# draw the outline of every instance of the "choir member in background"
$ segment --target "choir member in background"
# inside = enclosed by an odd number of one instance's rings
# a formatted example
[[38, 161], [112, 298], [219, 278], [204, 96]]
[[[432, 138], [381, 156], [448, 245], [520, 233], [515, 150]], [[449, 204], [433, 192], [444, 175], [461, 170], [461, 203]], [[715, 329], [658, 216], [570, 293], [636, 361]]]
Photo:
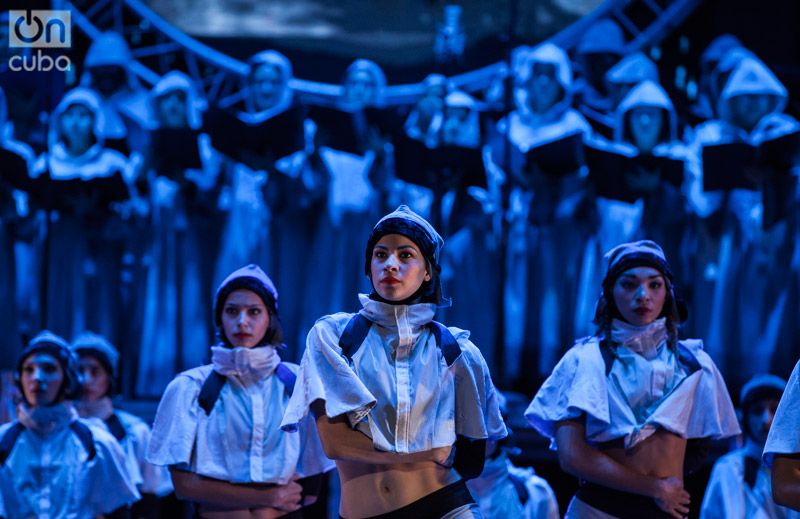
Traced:
[[548, 41], [530, 50], [518, 62], [515, 72], [515, 109], [497, 123], [497, 134], [506, 140], [492, 143], [492, 160], [507, 171], [510, 183], [508, 252], [506, 296], [506, 351], [509, 355], [504, 364], [509, 367], [512, 380], [520, 375], [519, 366], [530, 366], [536, 376], [524, 378], [531, 384], [536, 384], [536, 377], [544, 377], [554, 367], [565, 339], [573, 337], [574, 324], [570, 312], [574, 308], [584, 244], [592, 229], [592, 206], [583, 169], [582, 150], [584, 141], [592, 134], [591, 126], [581, 114], [571, 107], [573, 96], [572, 70], [566, 51]]
[[147, 129], [151, 127], [153, 116], [147, 90], [141, 84], [132, 65], [136, 61], [124, 36], [115, 31], [106, 31], [93, 40], [83, 61], [84, 72], [81, 76], [80, 85], [91, 89], [98, 93], [102, 99], [108, 142], [108, 146], [130, 156], [141, 157], [148, 149]]
[[95, 92], [84, 87], [77, 87], [66, 94], [51, 116], [48, 137], [49, 150], [36, 160], [30, 207], [44, 211], [46, 226], [43, 242], [36, 244], [42, 263], [44, 321], [49, 329], [64, 336], [73, 336], [86, 329], [96, 330], [115, 340], [120, 339], [122, 298], [122, 257], [129, 230], [127, 206], [131, 190], [129, 163], [120, 152], [105, 147], [105, 118], [101, 100]]
[[145, 250], [137, 251], [143, 271], [133, 299], [140, 324], [137, 330], [132, 330], [139, 343], [135, 395], [159, 397], [175, 373], [202, 363], [208, 352], [203, 345], [213, 336], [213, 311], [207, 299], [213, 288], [211, 282], [221, 229], [217, 201], [221, 188], [221, 157], [211, 147], [209, 135], [203, 129], [203, 112], [205, 104], [189, 77], [177, 70], [167, 73], [152, 89], [151, 98], [156, 125], [151, 131], [152, 149], [146, 163], [149, 201], [151, 209]]
[[[755, 373], [769, 371], [776, 354], [791, 358], [789, 351], [780, 351], [782, 334], [792, 335], [795, 319], [784, 315], [779, 303], [781, 294], [786, 287], [783, 278], [765, 282], [765, 273], [776, 268], [792, 269], [797, 229], [795, 212], [791, 209], [796, 203], [797, 139], [800, 123], [783, 111], [788, 102], [788, 91], [771, 70], [756, 57], [746, 53], [741, 55], [720, 92], [717, 119], [703, 122], [694, 129], [687, 145], [686, 178], [684, 188], [693, 220], [684, 253], [693, 260], [691, 290], [699, 318], [694, 323], [694, 332], [708, 341], [710, 350], [724, 370], [739, 374], [738, 386]], [[727, 60], [739, 49], [731, 49], [723, 60]], [[783, 138], [791, 139], [782, 145]]]

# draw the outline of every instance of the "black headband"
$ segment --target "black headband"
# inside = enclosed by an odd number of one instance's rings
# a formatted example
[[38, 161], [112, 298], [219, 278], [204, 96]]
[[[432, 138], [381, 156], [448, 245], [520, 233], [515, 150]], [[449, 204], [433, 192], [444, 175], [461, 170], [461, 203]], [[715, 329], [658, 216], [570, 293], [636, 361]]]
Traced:
[[368, 276], [371, 271], [371, 263], [373, 250], [375, 246], [382, 237], [391, 234], [396, 234], [404, 236], [413, 241], [419, 248], [422, 254], [431, 266], [435, 267], [439, 266], [436, 260], [436, 244], [422, 227], [416, 223], [408, 219], [400, 218], [391, 218], [380, 222], [373, 230], [369, 237], [365, 254], [365, 272]]
[[673, 281], [673, 274], [667, 262], [661, 256], [646, 252], [638, 251], [626, 255], [610, 267], [603, 282], [604, 287], [613, 283], [623, 273], [628, 270], [636, 267], [645, 266], [654, 268], [660, 272], [671, 282]]

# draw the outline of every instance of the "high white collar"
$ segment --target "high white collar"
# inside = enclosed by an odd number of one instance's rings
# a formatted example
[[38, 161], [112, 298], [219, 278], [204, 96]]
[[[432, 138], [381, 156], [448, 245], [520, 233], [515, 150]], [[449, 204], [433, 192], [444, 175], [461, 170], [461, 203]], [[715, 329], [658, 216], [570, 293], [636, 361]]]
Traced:
[[74, 156], [68, 153], [66, 146], [61, 142], [59, 142], [54, 145], [50, 151], [52, 157], [61, 163], [76, 166], [80, 166], [85, 164], [94, 160], [99, 156], [103, 149], [102, 145], [99, 142], [94, 144], [79, 156]]
[[29, 407], [25, 402], [19, 405], [16, 412], [17, 418], [24, 426], [35, 433], [40, 436], [47, 436], [68, 426], [71, 422], [77, 418], [77, 414], [71, 401], [64, 401], [50, 406], [41, 406]]
[[88, 401], [79, 401], [75, 402], [75, 407], [79, 416], [83, 418], [98, 418], [104, 421], [111, 417], [114, 412], [112, 401], [110, 397], [105, 397], [97, 401], [92, 402]]
[[215, 371], [225, 376], [238, 376], [244, 379], [251, 380], [263, 379], [272, 374], [281, 360], [273, 345], [268, 345], [251, 348], [237, 347], [233, 348], [217, 345], [211, 347], [212, 355], [211, 360]]
[[665, 344], [667, 339], [666, 318], [659, 318], [648, 325], [643, 327], [635, 326], [618, 319], [613, 319], [611, 331], [611, 340], [635, 352], [640, 354], [647, 359], [651, 360], [657, 356], [660, 348]]
[[360, 294], [359, 298], [363, 307], [362, 314], [376, 324], [389, 328], [396, 328], [401, 317], [408, 320], [412, 327], [417, 328], [426, 325], [433, 320], [436, 309], [436, 305], [431, 303], [420, 303], [409, 305], [394, 305], [371, 299], [367, 294]]

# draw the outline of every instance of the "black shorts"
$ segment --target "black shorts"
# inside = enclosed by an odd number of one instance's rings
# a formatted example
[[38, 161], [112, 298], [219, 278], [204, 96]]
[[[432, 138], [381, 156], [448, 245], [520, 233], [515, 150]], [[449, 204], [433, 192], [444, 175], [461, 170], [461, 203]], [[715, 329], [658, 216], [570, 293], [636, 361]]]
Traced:
[[673, 517], [657, 507], [654, 499], [646, 496], [617, 490], [584, 481], [575, 495], [582, 502], [600, 511], [621, 519], [639, 519], [643, 518], [654, 519], [667, 519]]
[[439, 519], [455, 509], [475, 502], [463, 479], [448, 485], [403, 507], [387, 513], [369, 517], [368, 519]]

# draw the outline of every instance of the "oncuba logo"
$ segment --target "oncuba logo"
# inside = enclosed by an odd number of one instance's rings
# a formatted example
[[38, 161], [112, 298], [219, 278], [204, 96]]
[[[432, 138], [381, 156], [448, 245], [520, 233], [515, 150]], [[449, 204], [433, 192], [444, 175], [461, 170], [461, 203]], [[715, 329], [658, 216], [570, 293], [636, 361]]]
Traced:
[[[9, 10], [9, 47], [16, 48], [71, 48], [71, 14], [69, 10]], [[60, 71], [65, 71], [72, 65], [69, 57], [63, 55], [55, 57], [43, 54], [40, 49], [34, 54], [12, 56], [9, 60], [9, 67], [15, 71], [49, 71], [55, 68]]]

